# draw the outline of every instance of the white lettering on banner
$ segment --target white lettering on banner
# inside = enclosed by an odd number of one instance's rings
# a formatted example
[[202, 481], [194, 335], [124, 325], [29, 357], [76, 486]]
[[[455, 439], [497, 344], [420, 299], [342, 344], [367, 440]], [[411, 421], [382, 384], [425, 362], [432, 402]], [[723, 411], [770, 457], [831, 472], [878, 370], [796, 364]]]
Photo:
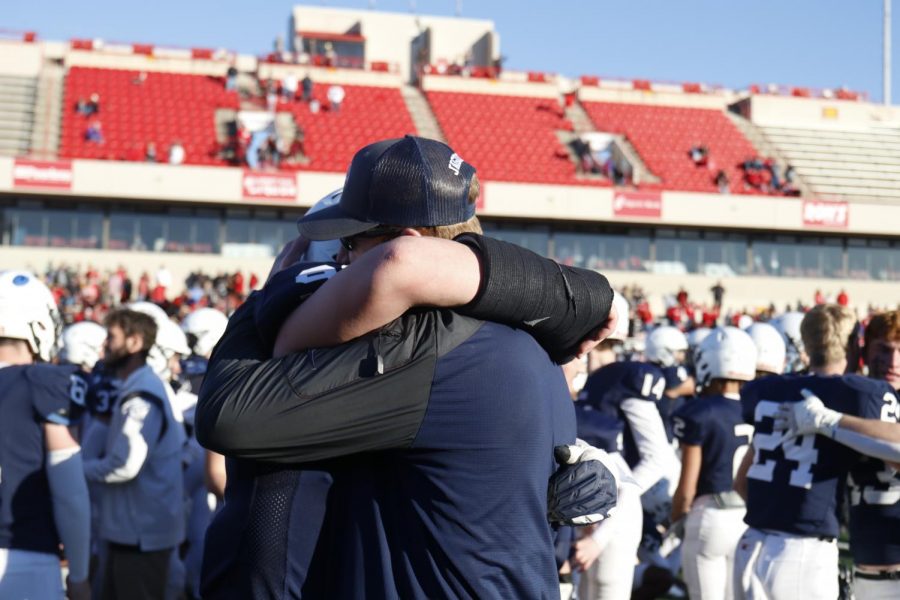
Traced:
[[249, 197], [262, 198], [291, 199], [296, 198], [297, 192], [296, 182], [294, 176], [274, 175], [267, 175], [245, 174], [243, 181], [244, 195]]
[[13, 180], [16, 185], [43, 185], [55, 187], [71, 187], [73, 177], [71, 166], [66, 163], [43, 163], [27, 161], [16, 161], [13, 168]]
[[613, 200], [613, 213], [617, 216], [633, 216], [657, 218], [661, 217], [662, 199], [661, 195], [657, 192], [619, 192], [614, 195]]
[[849, 207], [847, 203], [839, 202], [827, 202], [805, 201], [803, 205], [803, 220], [805, 225], [815, 225], [844, 227], [848, 225]]

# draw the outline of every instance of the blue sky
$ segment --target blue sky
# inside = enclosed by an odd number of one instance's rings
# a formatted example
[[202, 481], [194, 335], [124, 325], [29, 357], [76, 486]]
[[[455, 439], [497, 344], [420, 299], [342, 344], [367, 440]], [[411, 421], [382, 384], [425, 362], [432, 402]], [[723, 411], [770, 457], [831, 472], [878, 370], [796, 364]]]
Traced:
[[[494, 19], [508, 68], [554, 72], [574, 76], [592, 74], [614, 78], [639, 78], [660, 81], [697, 81], [741, 88], [753, 82], [818, 87], [845, 87], [868, 92], [875, 102], [882, 99], [882, 0], [756, 0], [750, 3], [725, 0], [544, 1], [468, 0], [462, 3], [462, 16]], [[43, 39], [66, 40], [73, 37], [98, 37], [112, 41], [157, 43], [162, 45], [226, 47], [243, 53], [262, 54], [270, 49], [275, 35], [285, 32], [292, 2], [280, 0], [231, 1], [189, 0], [157, 0], [137, 3], [124, 0], [41, 1], [7, 0], [0, 15], [0, 29], [36, 30]], [[894, 2], [893, 102], [900, 105], [900, 2]], [[455, 0], [416, 0], [417, 12], [424, 14], [453, 15], [457, 4]], [[374, 1], [377, 10], [410, 12], [411, 0]], [[310, 5], [368, 9], [369, 0], [316, 2]]]

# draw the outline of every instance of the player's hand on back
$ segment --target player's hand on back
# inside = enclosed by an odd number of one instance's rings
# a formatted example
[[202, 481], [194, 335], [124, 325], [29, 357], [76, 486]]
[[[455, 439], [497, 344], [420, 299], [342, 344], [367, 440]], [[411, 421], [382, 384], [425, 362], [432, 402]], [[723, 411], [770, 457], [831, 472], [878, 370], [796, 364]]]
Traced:
[[779, 406], [778, 413], [774, 418], [774, 430], [779, 431], [785, 431], [787, 437], [819, 433], [830, 437], [834, 437], [834, 432], [843, 414], [827, 408], [819, 397], [809, 390], [804, 389], [800, 391], [804, 397], [803, 401], [791, 403], [783, 403]]

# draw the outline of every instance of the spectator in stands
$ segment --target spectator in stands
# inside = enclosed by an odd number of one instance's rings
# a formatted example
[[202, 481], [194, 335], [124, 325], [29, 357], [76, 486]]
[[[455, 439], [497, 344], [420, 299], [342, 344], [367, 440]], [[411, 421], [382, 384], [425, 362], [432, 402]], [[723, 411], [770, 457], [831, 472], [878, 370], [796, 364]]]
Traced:
[[100, 110], [100, 97], [98, 93], [95, 92], [90, 95], [89, 100], [85, 103], [84, 115], [89, 116], [99, 114]]
[[709, 154], [708, 148], [704, 145], [698, 144], [689, 149], [689, 156], [696, 166], [707, 166], [708, 162]]
[[583, 173], [601, 173], [601, 166], [596, 160], [592, 154], [590, 144], [580, 137], [574, 137], [570, 143], [570, 145], [577, 158], [576, 165], [579, 171]]
[[797, 188], [796, 171], [792, 165], [788, 165], [785, 169], [783, 176], [783, 182], [781, 187], [781, 191], [784, 195], [793, 196], [799, 196], [799, 189]]
[[820, 289], [816, 289], [814, 297], [814, 304], [817, 305], [826, 304], [826, 298]]
[[309, 109], [311, 114], [318, 114], [320, 111], [321, 105], [318, 99], [314, 98], [309, 102]]
[[837, 296], [836, 302], [841, 306], [847, 307], [849, 303], [849, 298], [845, 290], [842, 288]]
[[329, 66], [333, 67], [338, 66], [337, 54], [332, 43], [327, 41], [324, 46], [325, 52], [324, 52], [326, 63]]
[[154, 163], [158, 161], [157, 149], [155, 143], [151, 141], [152, 142], [148, 142], [146, 146], [144, 160], [147, 162], [152, 162]]
[[227, 70], [226, 74], [225, 85], [225, 91], [237, 91], [237, 84], [238, 70], [234, 65], [230, 65]]
[[339, 112], [342, 103], [345, 97], [345, 90], [340, 84], [332, 84], [327, 91], [327, 98], [329, 102], [331, 111], [335, 112]]
[[782, 187], [782, 183], [779, 174], [779, 167], [773, 158], [768, 158], [763, 162], [770, 175], [770, 183], [772, 191], [779, 191]]
[[104, 144], [104, 138], [102, 130], [102, 125], [100, 121], [95, 119], [88, 126], [85, 132], [85, 140], [91, 143], [100, 144]]
[[717, 281], [717, 282], [711, 289], [712, 293], [714, 302], [714, 306], [717, 310], [721, 308], [725, 289], [722, 285], [721, 281]]
[[298, 88], [298, 81], [296, 75], [290, 72], [282, 81], [282, 95], [285, 101], [291, 102], [295, 99]]
[[169, 149], [169, 156], [168, 163], [174, 165], [179, 165], [183, 164], [186, 157], [185, 150], [180, 141], [176, 140], [171, 145]]
[[266, 85], [266, 100], [267, 108], [270, 113], [274, 113], [277, 107], [278, 98], [277, 85], [273, 79], [269, 79]]
[[307, 72], [301, 82], [302, 101], [308, 103], [312, 100], [313, 88], [313, 82], [309, 75], [309, 73]]
[[719, 193], [724, 194], [728, 194], [730, 191], [730, 182], [727, 174], [724, 170], [720, 169], [717, 173], [714, 180], [716, 186], [717, 186]]
[[148, 77], [148, 73], [145, 71], [140, 71], [136, 77], [132, 80], [132, 84], [139, 86], [142, 86], [146, 81]]
[[291, 162], [295, 162], [304, 157], [306, 154], [304, 142], [305, 142], [305, 131], [299, 124], [295, 124], [294, 137], [292, 142], [286, 155], [286, 159]]

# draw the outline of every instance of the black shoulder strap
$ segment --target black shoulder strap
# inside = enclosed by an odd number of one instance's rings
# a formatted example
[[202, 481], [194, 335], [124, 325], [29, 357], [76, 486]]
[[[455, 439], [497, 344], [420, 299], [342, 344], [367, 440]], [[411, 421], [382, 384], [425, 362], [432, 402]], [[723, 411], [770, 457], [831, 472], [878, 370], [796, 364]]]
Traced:
[[151, 403], [161, 411], [162, 415], [162, 423], [160, 432], [157, 441], [161, 441], [166, 432], [168, 427], [168, 419], [166, 415], [166, 405], [168, 401], [148, 392], [138, 390], [129, 393], [122, 397], [120, 402], [123, 404], [129, 400], [135, 398], [140, 398]]

